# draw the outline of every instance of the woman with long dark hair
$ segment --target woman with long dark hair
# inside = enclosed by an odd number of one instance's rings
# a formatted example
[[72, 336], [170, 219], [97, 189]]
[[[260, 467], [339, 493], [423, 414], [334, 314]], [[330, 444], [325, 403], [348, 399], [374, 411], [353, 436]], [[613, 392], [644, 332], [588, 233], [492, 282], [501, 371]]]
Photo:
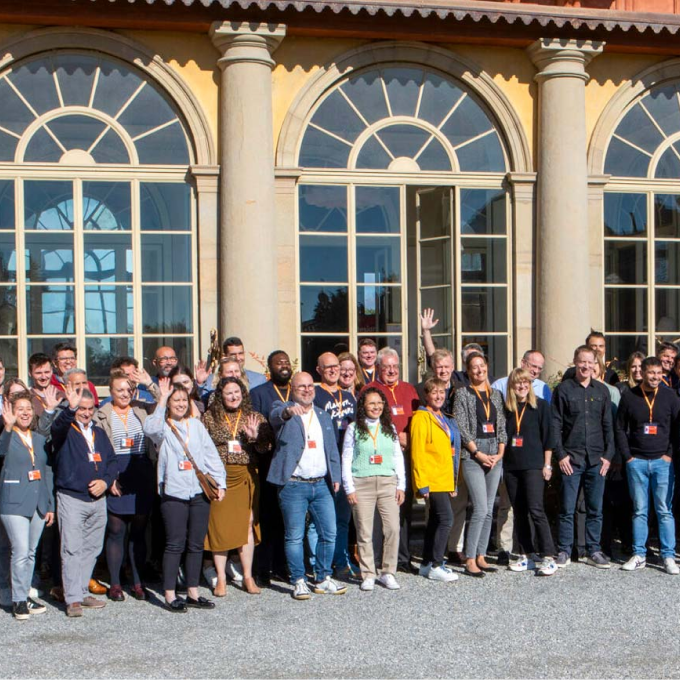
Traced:
[[384, 539], [382, 571], [377, 581], [388, 589], [395, 590], [399, 588], [395, 575], [397, 567], [400, 528], [399, 519], [399, 507], [404, 501], [406, 482], [403, 456], [396, 431], [393, 425], [385, 397], [381, 391], [375, 388], [367, 388], [358, 399], [356, 422], [349, 425], [344, 439], [342, 457], [342, 479], [348, 502], [351, 506], [355, 522], [363, 591], [373, 590], [376, 579], [373, 545], [373, 526], [376, 507], [381, 516]]

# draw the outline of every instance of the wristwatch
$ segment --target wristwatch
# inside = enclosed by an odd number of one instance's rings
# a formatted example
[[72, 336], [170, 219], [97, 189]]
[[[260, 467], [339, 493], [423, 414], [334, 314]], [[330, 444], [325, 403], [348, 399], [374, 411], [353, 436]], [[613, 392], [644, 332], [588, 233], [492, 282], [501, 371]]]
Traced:
[[544, 465], [544, 469], [551, 470], [553, 469], [551, 465]]

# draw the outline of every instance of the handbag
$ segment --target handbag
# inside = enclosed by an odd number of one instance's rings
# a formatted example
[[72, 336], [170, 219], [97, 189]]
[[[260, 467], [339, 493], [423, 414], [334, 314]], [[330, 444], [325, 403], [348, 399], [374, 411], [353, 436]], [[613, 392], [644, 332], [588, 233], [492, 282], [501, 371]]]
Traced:
[[178, 431], [173, 426], [171, 429], [181, 444], [185, 454], [192, 466], [202, 490], [210, 502], [218, 500], [219, 494], [219, 485], [209, 473], [203, 473], [196, 464], [194, 459], [184, 441]]

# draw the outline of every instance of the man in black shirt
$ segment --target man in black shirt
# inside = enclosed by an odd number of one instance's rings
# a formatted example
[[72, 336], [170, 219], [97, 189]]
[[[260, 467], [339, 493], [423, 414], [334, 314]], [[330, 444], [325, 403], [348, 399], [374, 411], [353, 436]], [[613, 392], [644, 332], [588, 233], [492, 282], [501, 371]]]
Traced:
[[642, 384], [623, 393], [616, 419], [616, 443], [625, 463], [634, 510], [633, 523], [633, 556], [621, 567], [628, 572], [646, 567], [646, 545], [648, 534], [648, 516], [649, 496], [651, 491], [658, 522], [661, 554], [667, 574], [678, 575], [680, 571], [675, 561], [675, 521], [671, 510], [674, 482], [673, 455], [677, 452], [680, 411], [680, 402], [672, 390], [665, 389], [661, 386], [664, 370], [661, 360], [655, 357], [648, 357], [642, 363]]
[[[606, 352], [606, 338], [602, 332], [591, 330], [585, 341], [585, 345], [599, 355], [605, 360]], [[619, 377], [617, 372], [611, 367], [607, 367], [604, 378], [604, 382], [615, 386], [619, 381]], [[565, 372], [562, 379], [563, 381], [574, 378], [576, 371], [576, 367], [570, 367]]]
[[558, 556], [556, 562], [559, 568], [569, 565], [574, 537], [574, 513], [580, 487], [583, 482], [586, 505], [586, 537], [587, 564], [606, 570], [611, 565], [599, 546], [602, 526], [602, 506], [605, 478], [615, 451], [610, 392], [603, 384], [592, 379], [595, 361], [595, 352], [585, 345], [577, 348], [574, 357], [575, 377], [564, 381], [555, 389], [551, 406], [552, 412], [551, 424], [553, 438], [562, 476], [561, 501], [558, 534]]

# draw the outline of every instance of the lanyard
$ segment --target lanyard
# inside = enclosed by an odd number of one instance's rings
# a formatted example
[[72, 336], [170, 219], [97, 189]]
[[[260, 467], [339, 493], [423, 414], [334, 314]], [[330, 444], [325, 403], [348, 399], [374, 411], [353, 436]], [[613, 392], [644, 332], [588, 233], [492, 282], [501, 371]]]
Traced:
[[397, 382], [394, 386], [394, 387], [387, 385], [385, 385], [392, 395], [393, 400], [395, 405], [399, 404], [398, 403], [396, 398], [395, 391], [399, 384], [398, 380]]
[[485, 402], [477, 388], [473, 385], [473, 389], [478, 397], [482, 403], [486, 417], [487, 422], [490, 422], [491, 402], [490, 395], [486, 391], [487, 397], [487, 401]]
[[128, 432], [128, 420], [130, 412], [130, 407], [128, 406], [124, 415], [114, 410], [113, 411], [119, 418], [122, 422], [124, 426], [126, 433]]
[[658, 391], [658, 386], [654, 391], [654, 396], [651, 401], [648, 399], [647, 394], [643, 388], [641, 387], [642, 394], [648, 406], [650, 415], [649, 418], [649, 423], [653, 422], [653, 410]]
[[231, 436], [232, 440], [235, 440], [238, 431], [238, 427], [240, 422], [242, 413], [241, 409], [239, 409], [238, 414], [235, 425], [232, 427], [231, 421], [225, 412], [224, 417], [226, 422], [231, 431]]
[[314, 407], [311, 407], [309, 418], [307, 422], [306, 434], [307, 440], [310, 440], [310, 433], [313, 420], [314, 416]]
[[451, 432], [450, 428], [448, 424], [442, 415], [436, 413], [428, 406], [427, 409], [437, 421], [439, 425], [447, 434], [450, 440], [451, 436]]
[[522, 421], [523, 418], [527, 407], [527, 402], [525, 402], [522, 411], [521, 415], [519, 415], [517, 410], [515, 411], [516, 429], [516, 434], [519, 435]]
[[375, 428], [374, 432], [370, 432], [372, 431], [367, 427], [368, 432], [374, 444], [374, 451], [377, 452], [377, 440], [378, 434], [380, 427], [380, 422], [378, 422], [375, 427]]
[[342, 389], [338, 388], [337, 392], [333, 393], [323, 382], [320, 386], [329, 394], [330, 394], [339, 410], [342, 411], [342, 405], [343, 401], [342, 394]]
[[[188, 449], [189, 447], [189, 443], [190, 439], [188, 418], [179, 422], [184, 423], [186, 419], [186, 439], [184, 439], [185, 444]], [[175, 432], [178, 437], [182, 438], [182, 435], [171, 420], [168, 420], [168, 423], [173, 431]], [[186, 454], [185, 455], [186, 458]]]
[[375, 366], [369, 374], [369, 370], [362, 367], [361, 366], [361, 370], [363, 374], [366, 381], [371, 382], [373, 379], [374, 374], [375, 376]]
[[95, 443], [95, 433], [93, 429], [91, 430], [92, 434], [92, 441], [91, 443], [82, 430], [77, 426], [73, 423], [71, 423], [71, 427], [72, 427], [85, 439], [88, 449], [90, 453], [94, 453], [95, 449], [94, 445]]
[[287, 386], [287, 389], [285, 399], [283, 396], [281, 392], [276, 385], [272, 382], [272, 385], [274, 389], [278, 395], [281, 401], [286, 402], [289, 400], [291, 388], [290, 382]]
[[38, 392], [34, 389], [33, 392], [33, 396], [37, 397], [41, 404], [42, 404], [43, 408], [46, 408], [47, 404], [45, 398]]
[[17, 434], [20, 438], [24, 446], [27, 448], [30, 455], [33, 469], [35, 467], [35, 461], [34, 448], [32, 442], [32, 436], [29, 430], [25, 436], [17, 427], [12, 428]]

